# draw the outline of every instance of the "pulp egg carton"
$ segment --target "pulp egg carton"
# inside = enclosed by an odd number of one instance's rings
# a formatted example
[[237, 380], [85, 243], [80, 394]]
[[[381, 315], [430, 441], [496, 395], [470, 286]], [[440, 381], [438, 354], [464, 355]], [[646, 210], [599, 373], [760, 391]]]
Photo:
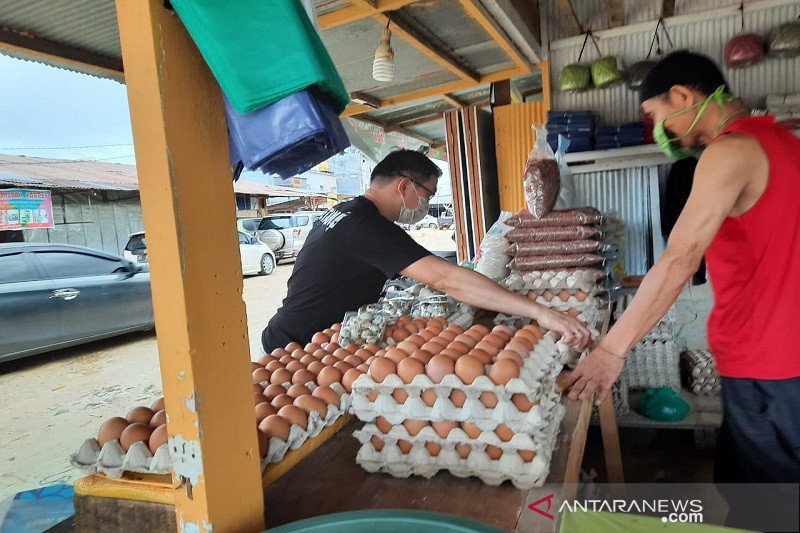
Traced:
[[[617, 421], [624, 418], [630, 413], [629, 392], [629, 388], [625, 376], [621, 375], [617, 381], [612, 385], [611, 389], [612, 403]], [[596, 424], [600, 423], [599, 410], [598, 406], [593, 406], [592, 413], [592, 423]]]
[[709, 350], [692, 350], [681, 353], [681, 364], [687, 385], [697, 396], [711, 396], [718, 395], [721, 390], [721, 379], [716, 367], [713, 356]]
[[549, 290], [579, 290], [589, 293], [597, 287], [599, 271], [586, 269], [587, 270], [561, 271], [538, 271], [526, 273], [513, 272], [500, 283], [514, 292], [534, 290], [540, 291]]
[[[505, 385], [495, 385], [487, 375], [478, 376], [472, 384], [464, 384], [456, 374], [446, 375], [438, 385], [425, 374], [416, 375], [408, 385], [396, 374], [389, 374], [382, 383], [376, 383], [369, 374], [360, 375], [352, 384], [351, 411], [362, 421], [371, 422], [378, 416], [384, 416], [391, 424], [398, 424], [407, 419], [430, 420], [436, 422], [448, 420], [473, 422], [484, 430], [494, 429], [500, 424], [507, 424], [514, 432], [529, 432], [545, 423], [546, 414], [558, 403], [560, 395], [554, 382], [562, 367], [559, 361], [560, 355], [551, 334], [547, 334], [535, 347], [522, 366], [519, 378], [513, 378]], [[511, 398], [513, 394], [523, 394], [532, 402], [539, 402], [526, 412], [517, 408]], [[478, 397], [485, 392], [492, 392], [497, 398], [497, 406], [490, 408], [485, 406]], [[454, 390], [462, 390], [466, 397], [463, 407], [458, 407], [448, 398]], [[437, 398], [432, 406], [427, 406], [420, 396], [424, 390], [433, 390]], [[405, 391], [409, 397], [402, 403], [398, 403], [391, 393], [397, 390]], [[370, 401], [368, 394], [378, 392], [376, 401]]]
[[629, 387], [635, 389], [665, 386], [677, 391], [681, 388], [679, 356], [680, 350], [676, 341], [643, 341], [636, 345], [627, 357], [623, 371]]
[[[559, 402], [554, 407], [542, 430], [535, 438], [518, 433], [508, 442], [502, 442], [494, 432], [483, 431], [476, 439], [469, 439], [460, 427], [453, 430], [443, 439], [428, 426], [412, 437], [402, 425], [393, 427], [389, 434], [382, 434], [374, 424], [368, 424], [353, 434], [362, 444], [356, 458], [357, 463], [370, 473], [382, 471], [400, 479], [415, 475], [430, 478], [443, 469], [458, 477], [477, 477], [488, 485], [495, 486], [509, 479], [517, 488], [524, 490], [543, 485], [548, 475], [551, 458], [564, 409]], [[503, 452], [499, 459], [493, 460], [484, 452], [488, 445], [499, 447]], [[532, 450], [537, 453], [530, 462], [525, 463], [518, 453], [519, 450]], [[465, 459], [456, 452], [457, 444], [468, 444], [472, 449]], [[441, 445], [441, 450], [436, 456], [432, 456], [426, 446], [429, 442]], [[384, 441], [384, 447], [378, 452], [370, 442], [374, 435]], [[405, 440], [412, 444], [410, 450], [406, 455], [397, 445], [398, 440]]]

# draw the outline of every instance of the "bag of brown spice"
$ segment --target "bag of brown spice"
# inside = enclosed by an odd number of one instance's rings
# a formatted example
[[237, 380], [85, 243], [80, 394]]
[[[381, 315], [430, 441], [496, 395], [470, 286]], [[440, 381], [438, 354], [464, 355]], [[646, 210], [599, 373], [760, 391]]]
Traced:
[[524, 195], [529, 212], [536, 218], [542, 218], [553, 210], [559, 194], [561, 184], [559, 168], [554, 153], [547, 142], [547, 133], [546, 128], [533, 126], [536, 133], [536, 141], [527, 159], [524, 170], [523, 185]]

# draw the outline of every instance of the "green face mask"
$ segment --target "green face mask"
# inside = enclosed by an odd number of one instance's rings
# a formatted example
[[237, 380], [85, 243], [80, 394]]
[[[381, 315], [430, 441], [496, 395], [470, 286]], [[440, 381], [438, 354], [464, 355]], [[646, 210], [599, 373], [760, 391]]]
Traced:
[[[653, 136], [660, 149], [668, 156], [672, 159], [677, 160], [692, 156], [698, 151], [694, 148], [683, 148], [678, 141], [691, 133], [696, 126], [705, 111], [711, 102], [716, 102], [722, 109], [725, 104], [733, 99], [731, 95], [725, 92], [724, 86], [720, 86], [707, 98], [703, 101], [672, 114], [668, 116], [654, 125]], [[690, 126], [685, 133], [677, 137], [671, 138], [667, 135], [665, 128], [665, 121], [698, 107], [700, 108], [697, 113], [695, 118]]]

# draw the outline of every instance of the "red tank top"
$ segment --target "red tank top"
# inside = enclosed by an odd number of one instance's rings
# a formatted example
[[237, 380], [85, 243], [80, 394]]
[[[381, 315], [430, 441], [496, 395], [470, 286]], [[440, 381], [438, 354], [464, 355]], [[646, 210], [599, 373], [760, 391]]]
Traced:
[[774, 116], [745, 118], [734, 121], [720, 135], [735, 133], [750, 136], [759, 142], [769, 161], [768, 184], [762, 196], [752, 208], [740, 217], [727, 217], [706, 253], [706, 258], [715, 297], [715, 304], [708, 323], [709, 342], [721, 376], [760, 379], [786, 379], [800, 376], [800, 140], [786, 129], [774, 123]]

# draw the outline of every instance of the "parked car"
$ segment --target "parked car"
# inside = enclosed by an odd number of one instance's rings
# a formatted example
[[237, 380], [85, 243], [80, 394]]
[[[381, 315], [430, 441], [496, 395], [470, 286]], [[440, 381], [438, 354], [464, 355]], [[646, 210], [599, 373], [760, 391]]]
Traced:
[[260, 219], [257, 224], [255, 218], [239, 219], [237, 224], [241, 231], [246, 231], [255, 226], [251, 234], [269, 246], [275, 253], [277, 260], [296, 257], [303, 245], [314, 223], [324, 215], [326, 211], [301, 211], [290, 213], [278, 213], [269, 215]]
[[402, 225], [406, 230], [417, 230], [425, 228], [436, 229], [438, 228], [438, 223], [436, 218], [428, 214], [424, 218], [417, 222], [412, 224], [408, 224]]
[[[252, 274], [268, 275], [272, 273], [277, 263], [274, 252], [267, 245], [256, 238], [244, 232], [238, 232], [240, 254], [243, 274], [247, 275]], [[148, 263], [145, 232], [138, 232], [130, 235], [123, 255], [129, 260], [144, 264]]]
[[0, 245], [0, 322], [2, 329], [0, 336], [0, 361], [14, 359], [135, 331], [151, 329], [154, 325], [150, 285], [150, 275], [143, 266], [113, 254], [78, 246], [57, 244], [10, 243]]
[[437, 222], [439, 229], [451, 229], [454, 225], [454, 215], [452, 211], [448, 211], [443, 213], [437, 218]]

